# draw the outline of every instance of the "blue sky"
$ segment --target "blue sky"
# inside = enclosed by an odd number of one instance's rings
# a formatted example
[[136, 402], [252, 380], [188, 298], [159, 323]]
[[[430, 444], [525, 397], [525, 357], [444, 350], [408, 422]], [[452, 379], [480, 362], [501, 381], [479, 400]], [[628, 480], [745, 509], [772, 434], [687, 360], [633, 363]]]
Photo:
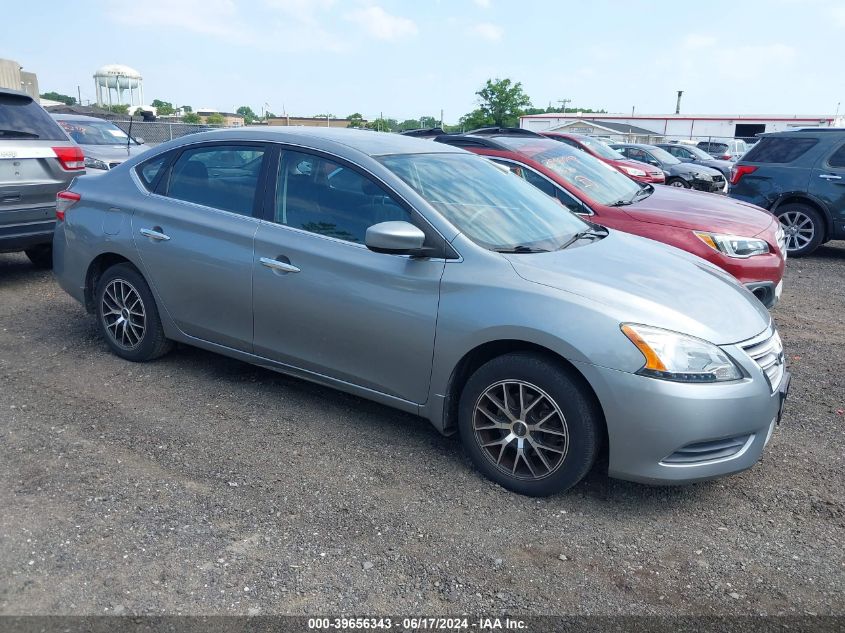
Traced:
[[39, 77], [40, 89], [75, 95], [80, 84], [83, 99], [94, 98], [92, 74], [101, 65], [118, 62], [138, 69], [144, 77], [145, 98], [226, 110], [246, 104], [258, 112], [265, 102], [273, 112], [309, 116], [326, 111], [342, 117], [356, 111], [371, 119], [381, 113], [401, 120], [445, 112], [445, 122], [453, 122], [476, 106], [474, 94], [489, 76], [520, 80], [536, 106], [572, 99], [574, 104], [617, 112], [663, 113], [673, 111], [676, 90], [685, 89], [682, 110], [689, 113], [832, 114], [845, 96], [845, 67], [838, 51], [845, 36], [845, 0], [709, 0], [705, 2], [592, 1], [488, 0], [127, 0], [63, 2], [32, 1], [4, 3], [0, 25], [0, 57], [15, 59]]

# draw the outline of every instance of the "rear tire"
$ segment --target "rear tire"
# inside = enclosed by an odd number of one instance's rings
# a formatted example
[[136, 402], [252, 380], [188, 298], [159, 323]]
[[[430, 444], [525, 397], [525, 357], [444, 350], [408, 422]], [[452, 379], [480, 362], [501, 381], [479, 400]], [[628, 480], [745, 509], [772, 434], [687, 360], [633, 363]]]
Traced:
[[687, 188], [687, 189], [691, 188], [691, 185], [681, 178], [677, 177], [673, 177], [668, 179], [665, 184], [672, 187], [681, 188]]
[[545, 496], [566, 491], [580, 481], [592, 467], [601, 443], [602, 418], [597, 404], [580, 378], [572, 375], [571, 370], [544, 356], [530, 353], [512, 353], [491, 360], [478, 369], [467, 382], [461, 394], [459, 406], [459, 430], [463, 446], [476, 467], [487, 477], [511, 491], [530, 496]]
[[118, 264], [108, 269], [99, 280], [96, 289], [96, 313], [98, 324], [102, 334], [113, 353], [127, 360], [135, 362], [144, 362], [160, 357], [172, 349], [173, 344], [165, 335], [153, 295], [142, 275], [130, 264]]
[[815, 251], [824, 241], [824, 219], [817, 209], [802, 203], [789, 203], [777, 208], [776, 214], [786, 234], [787, 252], [789, 256], [800, 257], [808, 255]]
[[24, 251], [26, 255], [34, 266], [39, 269], [44, 270], [52, 269], [53, 263], [52, 245], [47, 244], [33, 247]]

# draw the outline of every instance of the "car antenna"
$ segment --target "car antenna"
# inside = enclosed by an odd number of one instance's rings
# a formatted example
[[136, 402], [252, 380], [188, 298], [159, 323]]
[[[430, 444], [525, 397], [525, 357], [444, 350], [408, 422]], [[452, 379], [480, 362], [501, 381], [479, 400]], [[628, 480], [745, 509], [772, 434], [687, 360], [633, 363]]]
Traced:
[[131, 113], [129, 114], [130, 120], [127, 135], [127, 152], [131, 151], [131, 141], [132, 139], [131, 134], [133, 119], [133, 117]]

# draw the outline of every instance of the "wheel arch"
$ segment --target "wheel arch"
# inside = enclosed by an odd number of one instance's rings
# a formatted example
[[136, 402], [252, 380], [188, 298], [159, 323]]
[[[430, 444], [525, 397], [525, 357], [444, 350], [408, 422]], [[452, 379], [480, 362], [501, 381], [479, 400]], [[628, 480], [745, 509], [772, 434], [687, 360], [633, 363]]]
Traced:
[[788, 192], [781, 195], [770, 208], [770, 212], [777, 215], [778, 209], [784, 205], [794, 203], [807, 205], [815, 209], [820, 212], [824, 221], [824, 234], [822, 238], [822, 242], [828, 240], [834, 229], [832, 215], [826, 205], [820, 200], [811, 194], [804, 192]]
[[500, 339], [479, 344], [464, 354], [455, 366], [450, 376], [443, 406], [442, 433], [451, 434], [457, 429], [458, 406], [462, 389], [472, 374], [480, 367], [490, 360], [510, 353], [527, 352], [546, 357], [560, 366], [582, 386], [587, 397], [593, 400], [600, 414], [603, 445], [606, 449], [608, 442], [607, 426], [604, 411], [596, 392], [585, 377], [572, 362], [549, 348], [528, 341], [516, 339]]
[[123, 255], [115, 252], [103, 252], [93, 259], [89, 265], [85, 275], [84, 298], [84, 304], [86, 309], [89, 313], [93, 313], [95, 309], [95, 298], [94, 296], [97, 285], [104, 272], [113, 266], [118, 264], [125, 263], [129, 264], [139, 272], [144, 277], [143, 273], [136, 263], [132, 261]]

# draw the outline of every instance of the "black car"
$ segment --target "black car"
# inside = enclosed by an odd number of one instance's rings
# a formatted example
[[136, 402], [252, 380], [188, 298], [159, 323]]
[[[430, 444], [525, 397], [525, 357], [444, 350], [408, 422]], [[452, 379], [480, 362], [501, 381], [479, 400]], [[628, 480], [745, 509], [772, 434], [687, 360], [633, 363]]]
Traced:
[[845, 128], [811, 128], [799, 130], [764, 134], [756, 145], [734, 165], [731, 177], [730, 196], [765, 208], [778, 216], [786, 234], [788, 254], [799, 256], [810, 254], [820, 245], [832, 239], [845, 239]]
[[727, 179], [722, 173], [715, 169], [703, 166], [686, 163], [681, 161], [664, 150], [656, 146], [644, 144], [623, 143], [610, 146], [620, 152], [627, 158], [658, 167], [666, 174], [666, 185], [678, 187], [691, 188], [705, 192], [722, 193], [727, 192]]
[[713, 158], [710, 154], [695, 146], [677, 143], [662, 143], [654, 145], [663, 149], [673, 156], [684, 162], [712, 168], [721, 172], [726, 180], [729, 179], [731, 170], [733, 166], [733, 162], [726, 160], [720, 160]]

